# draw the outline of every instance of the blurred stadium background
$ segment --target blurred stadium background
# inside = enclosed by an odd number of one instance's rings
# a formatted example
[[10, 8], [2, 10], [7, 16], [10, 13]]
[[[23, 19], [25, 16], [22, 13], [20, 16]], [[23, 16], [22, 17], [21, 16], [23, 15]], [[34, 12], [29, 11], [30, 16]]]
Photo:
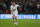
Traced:
[[[0, 0], [0, 27], [40, 27], [40, 0]], [[20, 8], [22, 9], [18, 9], [18, 17], [17, 15], [18, 22], [18, 26], [13, 25], [11, 13], [10, 11], [11, 1], [15, 1], [16, 3], [16, 4], [20, 5]]]
[[[40, 0], [17, 0], [13, 0], [14, 1], [17, 3], [15, 4], [19, 4], [21, 8], [21, 10], [20, 8], [18, 12], [20, 13], [18, 14], [40, 14]], [[10, 8], [11, 2], [12, 0], [4, 0], [0, 0], [0, 14], [10, 14]]]

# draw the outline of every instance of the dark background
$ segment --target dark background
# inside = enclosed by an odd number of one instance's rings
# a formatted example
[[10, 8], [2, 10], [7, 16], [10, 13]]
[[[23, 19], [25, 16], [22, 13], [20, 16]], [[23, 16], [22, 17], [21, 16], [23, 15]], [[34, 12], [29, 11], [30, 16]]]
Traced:
[[10, 14], [11, 13], [10, 9], [11, 3], [11, 1], [15, 1], [16, 3], [16, 4], [20, 5], [20, 8], [18, 10], [18, 14], [40, 14], [40, 0], [0, 0], [0, 14]]

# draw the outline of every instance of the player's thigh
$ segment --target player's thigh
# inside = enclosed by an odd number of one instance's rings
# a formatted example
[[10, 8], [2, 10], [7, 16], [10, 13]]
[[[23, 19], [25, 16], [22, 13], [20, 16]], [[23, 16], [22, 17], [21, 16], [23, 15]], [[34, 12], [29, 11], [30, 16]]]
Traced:
[[14, 19], [14, 17], [12, 13], [11, 16], [12, 14], [12, 19]]
[[17, 12], [15, 15], [15, 18], [17, 18]]
[[17, 19], [17, 16], [14, 17]]

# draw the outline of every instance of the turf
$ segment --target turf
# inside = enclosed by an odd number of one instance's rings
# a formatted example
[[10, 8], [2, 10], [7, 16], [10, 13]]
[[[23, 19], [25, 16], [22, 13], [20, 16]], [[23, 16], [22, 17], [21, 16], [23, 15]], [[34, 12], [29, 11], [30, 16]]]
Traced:
[[17, 22], [18, 20], [18, 25], [17, 26], [13, 24], [12, 19], [0, 19], [0, 27], [40, 27], [40, 19], [18, 19]]

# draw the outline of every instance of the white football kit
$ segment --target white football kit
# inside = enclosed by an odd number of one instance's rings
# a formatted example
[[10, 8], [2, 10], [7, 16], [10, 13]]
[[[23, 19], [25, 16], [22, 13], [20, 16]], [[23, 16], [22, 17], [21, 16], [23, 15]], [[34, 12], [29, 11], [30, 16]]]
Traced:
[[10, 7], [13, 13], [12, 16], [14, 15], [17, 16], [18, 12], [17, 7], [20, 5], [14, 5], [16, 6], [11, 5], [11, 7]]

